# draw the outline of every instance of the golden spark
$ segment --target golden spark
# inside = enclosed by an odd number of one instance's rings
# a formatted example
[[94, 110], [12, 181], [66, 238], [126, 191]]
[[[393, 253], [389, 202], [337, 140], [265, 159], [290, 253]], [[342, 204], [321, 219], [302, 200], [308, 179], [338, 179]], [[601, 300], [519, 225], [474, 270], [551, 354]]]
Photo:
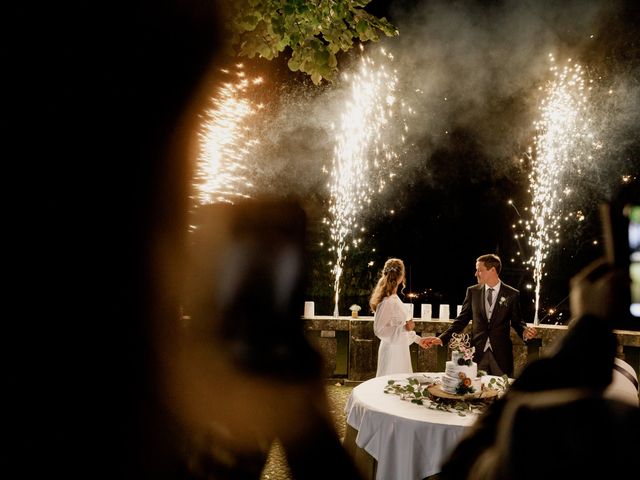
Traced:
[[[538, 323], [541, 281], [546, 259], [552, 246], [560, 242], [560, 225], [563, 216], [561, 211], [563, 198], [571, 194], [571, 188], [564, 183], [569, 175], [580, 171], [580, 163], [585, 160], [590, 160], [594, 143], [587, 112], [588, 108], [587, 93], [590, 89], [585, 84], [583, 67], [576, 63], [569, 63], [563, 67], [553, 64], [550, 69], [552, 76], [545, 90], [545, 96], [539, 107], [540, 117], [535, 123], [536, 133], [534, 140], [534, 148], [528, 152], [533, 167], [529, 177], [532, 200], [530, 211], [531, 218], [526, 227], [530, 232], [530, 244], [533, 248], [533, 254], [528, 263], [533, 266], [533, 276], [535, 283], [535, 309], [534, 324]], [[556, 61], [550, 56], [551, 63]]]
[[397, 75], [395, 71], [390, 70], [384, 63], [391, 60], [391, 56], [382, 50], [382, 63], [378, 64], [371, 57], [362, 55], [357, 73], [343, 77], [348, 87], [348, 98], [344, 103], [344, 108], [337, 130], [329, 184], [330, 198], [330, 234], [336, 258], [332, 271], [334, 275], [335, 308], [334, 315], [338, 316], [338, 304], [343, 263], [351, 242], [356, 249], [360, 242], [353, 235], [363, 211], [370, 205], [373, 195], [382, 192], [393, 178], [393, 168], [399, 166], [398, 156], [385, 135], [391, 122], [398, 122], [407, 130], [404, 120], [394, 118], [405, 103], [396, 100]]
[[200, 205], [214, 203], [232, 203], [239, 198], [248, 198], [253, 185], [249, 179], [250, 175], [248, 159], [259, 140], [251, 137], [251, 128], [246, 124], [249, 118], [262, 108], [262, 105], [254, 105], [248, 97], [248, 92], [251, 87], [263, 83], [261, 78], [249, 79], [243, 70], [243, 64], [237, 64], [235, 73], [225, 69], [220, 71], [235, 78], [234, 82], [225, 82], [219, 89], [216, 96], [211, 99], [212, 106], [207, 113], [199, 136], [200, 142], [199, 156], [193, 183], [196, 203]]

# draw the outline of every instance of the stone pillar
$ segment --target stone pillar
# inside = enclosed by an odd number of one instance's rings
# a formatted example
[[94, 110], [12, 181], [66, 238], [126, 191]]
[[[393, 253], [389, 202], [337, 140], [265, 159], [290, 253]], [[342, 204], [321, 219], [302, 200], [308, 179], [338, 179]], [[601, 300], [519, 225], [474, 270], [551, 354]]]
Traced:
[[307, 340], [318, 350], [323, 359], [323, 376], [327, 378], [333, 377], [336, 370], [338, 351], [337, 332], [348, 330], [348, 320], [340, 319], [336, 319], [332, 317], [315, 317], [313, 318], [303, 318], [305, 332]]
[[349, 366], [348, 379], [351, 381], [363, 381], [375, 377], [377, 366], [377, 355], [379, 344], [379, 340], [373, 333], [373, 318], [368, 318], [353, 319], [350, 321], [349, 338]]

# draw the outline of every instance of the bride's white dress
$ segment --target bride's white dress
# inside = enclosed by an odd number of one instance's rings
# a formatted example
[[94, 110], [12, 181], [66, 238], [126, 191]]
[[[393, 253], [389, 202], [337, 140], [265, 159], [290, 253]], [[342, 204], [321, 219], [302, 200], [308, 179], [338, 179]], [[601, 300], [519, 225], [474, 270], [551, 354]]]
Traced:
[[413, 373], [410, 355], [409, 345], [414, 342], [419, 343], [421, 337], [413, 331], [406, 331], [405, 326], [406, 321], [411, 319], [411, 315], [398, 296], [394, 294], [386, 298], [378, 305], [374, 315], [374, 333], [381, 341], [379, 348], [376, 377], [398, 373]]

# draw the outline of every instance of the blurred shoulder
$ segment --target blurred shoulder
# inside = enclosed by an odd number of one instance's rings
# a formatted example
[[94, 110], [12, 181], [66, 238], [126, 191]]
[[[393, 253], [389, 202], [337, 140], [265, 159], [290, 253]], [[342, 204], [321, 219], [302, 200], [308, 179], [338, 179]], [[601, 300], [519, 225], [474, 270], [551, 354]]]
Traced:
[[380, 306], [384, 305], [388, 305], [397, 303], [401, 303], [401, 301], [397, 294], [393, 294], [391, 295], [383, 298], [379, 305]]

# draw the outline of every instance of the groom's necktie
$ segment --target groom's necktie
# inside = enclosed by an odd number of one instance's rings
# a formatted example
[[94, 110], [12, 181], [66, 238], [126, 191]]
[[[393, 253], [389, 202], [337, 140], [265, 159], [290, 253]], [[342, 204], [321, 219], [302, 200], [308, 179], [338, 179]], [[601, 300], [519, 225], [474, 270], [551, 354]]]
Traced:
[[489, 306], [492, 306], [493, 300], [493, 293], [494, 289], [492, 288], [488, 288], [487, 293], [487, 299]]

